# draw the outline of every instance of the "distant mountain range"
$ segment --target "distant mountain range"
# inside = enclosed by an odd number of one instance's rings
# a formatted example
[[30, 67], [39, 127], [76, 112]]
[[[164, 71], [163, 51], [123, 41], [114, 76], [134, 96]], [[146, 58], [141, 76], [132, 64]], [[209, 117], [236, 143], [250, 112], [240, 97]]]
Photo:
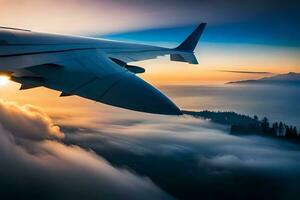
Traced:
[[269, 77], [267, 77], [255, 80], [245, 80], [229, 82], [226, 84], [284, 84], [295, 85], [299, 85], [300, 87], [300, 73], [290, 72], [286, 74], [281, 74]]

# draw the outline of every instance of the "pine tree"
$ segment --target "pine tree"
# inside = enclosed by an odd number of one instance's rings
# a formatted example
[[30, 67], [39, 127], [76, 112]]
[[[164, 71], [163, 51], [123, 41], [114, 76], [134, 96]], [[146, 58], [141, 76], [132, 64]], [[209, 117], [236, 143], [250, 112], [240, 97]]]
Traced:
[[269, 122], [267, 118], [265, 117], [264, 117], [261, 122], [261, 126], [264, 133], [268, 133], [269, 127]]
[[285, 130], [285, 137], [288, 139], [292, 138], [292, 135], [290, 127], [288, 125], [284, 124]]
[[278, 132], [279, 136], [285, 136], [283, 135], [284, 133], [284, 127], [282, 122], [279, 123]]
[[293, 128], [293, 132], [298, 136], [298, 132], [296, 126]]
[[272, 127], [272, 131], [276, 137], [277, 135], [278, 137], [278, 122], [274, 123], [273, 123]]
[[292, 138], [294, 139], [298, 138], [296, 137], [298, 136], [296, 127], [291, 127]]

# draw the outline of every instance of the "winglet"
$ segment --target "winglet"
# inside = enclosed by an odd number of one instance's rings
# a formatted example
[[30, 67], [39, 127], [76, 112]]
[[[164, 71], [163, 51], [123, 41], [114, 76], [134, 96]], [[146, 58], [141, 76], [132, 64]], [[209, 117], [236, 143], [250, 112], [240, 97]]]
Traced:
[[184, 51], [193, 52], [204, 30], [206, 26], [206, 23], [201, 23], [184, 41], [176, 48], [174, 49], [177, 50]]

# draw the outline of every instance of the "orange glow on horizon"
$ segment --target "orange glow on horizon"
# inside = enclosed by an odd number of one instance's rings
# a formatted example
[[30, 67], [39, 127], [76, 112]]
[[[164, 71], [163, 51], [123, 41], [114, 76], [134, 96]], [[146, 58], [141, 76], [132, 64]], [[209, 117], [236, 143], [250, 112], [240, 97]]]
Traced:
[[[265, 71], [270, 71], [270, 74], [248, 73], [235, 73], [223, 71], [221, 70], [229, 70], [231, 69], [213, 70], [202, 70], [196, 67], [194, 70], [189, 70], [187, 69], [183, 70], [179, 70], [176, 72], [163, 71], [157, 72], [153, 72], [149, 68], [149, 74], [145, 73], [140, 77], [156, 85], [168, 85], [177, 84], [181, 85], [214, 84], [222, 84], [227, 82], [234, 81], [253, 79], [259, 79], [265, 77], [273, 76], [277, 74], [282, 74], [286, 73], [293, 72], [299, 73], [300, 71], [293, 67], [289, 67], [281, 68], [284, 70], [277, 69], [267, 70]], [[243, 71], [243, 68], [241, 68], [236, 71]], [[250, 69], [255, 69], [255, 67], [251, 67]]]
[[[134, 63], [137, 65], [146, 68], [146, 73], [142, 74], [141, 77], [156, 85], [173, 84], [217, 84], [240, 80], [252, 79], [256, 79], [277, 74], [282, 74], [290, 72], [300, 72], [300, 62], [299, 58], [300, 54], [300, 48], [281, 47], [273, 46], [238, 44], [228, 44], [206, 43], [199, 44], [200, 49], [196, 53], [199, 64], [195, 65], [177, 62], [170, 62], [169, 57], [168, 56], [162, 57], [156, 60], [152, 60]], [[235, 73], [223, 72], [227, 70], [229, 71], [262, 72], [268, 72], [271, 74], [247, 73]]]

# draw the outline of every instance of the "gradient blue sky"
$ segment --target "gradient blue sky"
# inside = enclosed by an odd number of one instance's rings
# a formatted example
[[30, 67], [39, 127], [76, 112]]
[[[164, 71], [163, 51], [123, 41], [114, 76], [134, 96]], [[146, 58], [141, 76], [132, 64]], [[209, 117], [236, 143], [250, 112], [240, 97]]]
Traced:
[[[300, 44], [299, 34], [300, 29], [299, 25], [300, 17], [298, 10], [300, 5], [299, 1], [295, 0], [280, 1], [278, 0], [254, 0], [250, 1], [232, 0], [223, 1], [217, 0], [187, 0], [183, 1], [173, 0], [154, 0], [148, 1], [126, 0], [118, 0], [114, 1], [104, 0], [88, 0], [84, 1], [76, 0], [46, 0], [42, 1], [36, 0], [23, 1], [15, 0], [0, 0], [1, 9], [0, 18], [0, 24], [3, 26], [15, 26], [23, 28], [28, 28], [39, 31], [67, 33], [74, 34], [97, 35], [118, 32], [128, 32], [140, 30], [153, 29], [169, 27], [179, 27], [193, 25], [206, 21], [209, 25], [207, 32], [203, 40], [214, 42], [241, 42], [299, 46]], [[186, 30], [179, 30], [174, 33], [170, 39], [172, 41], [181, 36]], [[48, 8], [46, 12], [41, 8]], [[186, 27], [187, 31], [191, 27]], [[175, 31], [173, 28], [169, 31]]]
[[[108, 36], [112, 38], [122, 37], [134, 40], [155, 41], [164, 41], [177, 42], [184, 38], [195, 26], [192, 25], [202, 22], [208, 22], [209, 26], [207, 27], [206, 32], [201, 41], [209, 42], [242, 43], [287, 46], [300, 46], [300, 39], [299, 35], [300, 27], [300, 15], [298, 9], [300, 5], [299, 1], [274, 1], [264, 0], [260, 1], [256, 0], [250, 2], [229, 0], [231, 1], [185, 1], [184, 6], [182, 1], [172, 1], [172, 6], [177, 5], [175, 9], [169, 15], [174, 15], [174, 20], [170, 20], [165, 26], [171, 26], [168, 28], [161, 28], [160, 21], [165, 21], [166, 19], [157, 19], [157, 27], [153, 27], [149, 29], [145, 28], [141, 30], [133, 31], [124, 31], [123, 34], [118, 33]], [[155, 1], [151, 2], [152, 7], [161, 6], [168, 6], [167, 4], [159, 3]], [[179, 18], [186, 19], [184, 23], [178, 19], [177, 25], [175, 20]], [[146, 3], [145, 7], [149, 9], [150, 5]], [[166, 16], [168, 20], [172, 16]], [[178, 24], [183, 26], [176, 27]], [[202, 11], [207, 8], [204, 13]], [[223, 12], [224, 16], [220, 16]], [[186, 6], [190, 9], [185, 9]]]

